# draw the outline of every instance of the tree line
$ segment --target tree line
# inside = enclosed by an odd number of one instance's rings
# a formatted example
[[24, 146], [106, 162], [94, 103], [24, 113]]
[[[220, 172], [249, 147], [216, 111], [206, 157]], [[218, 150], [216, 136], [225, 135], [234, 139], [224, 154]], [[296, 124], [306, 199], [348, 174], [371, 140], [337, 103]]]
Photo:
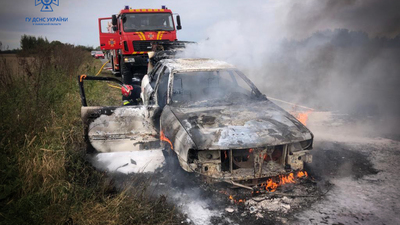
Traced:
[[77, 48], [79, 48], [85, 51], [90, 51], [95, 50], [97, 49], [91, 46], [85, 46], [79, 45], [75, 46], [70, 44], [63, 43], [57, 40], [50, 42], [45, 36], [44, 38], [40, 36], [38, 37], [24, 34], [23, 36], [22, 34], [20, 41], [20, 46], [22, 46], [18, 49], [11, 49], [2, 50], [3, 43], [0, 40], [0, 52], [4, 54], [4, 53], [8, 53], [10, 54], [23, 52], [24, 53], [30, 54], [34, 54], [42, 49], [51, 47], [64, 45], [73, 46]]

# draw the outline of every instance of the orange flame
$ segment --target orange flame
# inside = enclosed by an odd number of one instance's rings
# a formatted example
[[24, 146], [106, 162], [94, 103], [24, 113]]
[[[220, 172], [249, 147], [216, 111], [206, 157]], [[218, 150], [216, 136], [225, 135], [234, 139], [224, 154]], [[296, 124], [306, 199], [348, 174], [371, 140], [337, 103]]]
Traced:
[[227, 195], [229, 195], [229, 199], [235, 203], [235, 204], [244, 203], [245, 203], [245, 199], [238, 199], [240, 200], [233, 199], [235, 198], [226, 191], [218, 191], [221, 193]]
[[165, 136], [163, 131], [161, 129], [160, 135], [160, 139], [161, 141], [165, 141], [165, 142], [169, 143], [170, 146], [173, 151], [173, 146], [170, 140]]
[[234, 199], [232, 195], [229, 195], [229, 199], [233, 201], [235, 204], [244, 203], [245, 201], [245, 199], [240, 199], [238, 200]]
[[307, 123], [308, 118], [309, 114], [313, 111], [311, 110], [304, 112], [294, 113], [295, 116], [297, 120], [299, 120], [302, 124], [306, 125]]
[[275, 178], [279, 181], [273, 181], [273, 179], [272, 178], [268, 178], [268, 180], [264, 183], [261, 184], [262, 189], [264, 189], [270, 192], [275, 192], [278, 187], [289, 183], [296, 183], [295, 178], [309, 177], [306, 171], [298, 171], [295, 177], [294, 173], [291, 173], [287, 175], [280, 175], [277, 177]]
[[[252, 195], [254, 194], [258, 194], [262, 191], [259, 190], [263, 189], [269, 192], [275, 192], [278, 187], [289, 183], [296, 183], [296, 179], [299, 179], [304, 177], [308, 177], [308, 173], [305, 171], [299, 171], [296, 173], [291, 173], [287, 175], [280, 175], [276, 177], [272, 178], [268, 178], [268, 180], [260, 185], [261, 189], [254, 189], [256, 190], [252, 191]], [[246, 199], [236, 199], [226, 191], [219, 191], [219, 192], [228, 196], [229, 196], [229, 200], [230, 200], [236, 204], [243, 203], [245, 203]], [[276, 181], [273, 180], [278, 180]]]
[[308, 173], [306, 171], [302, 172], [304, 171], [299, 171], [297, 175], [297, 178], [308, 177]]

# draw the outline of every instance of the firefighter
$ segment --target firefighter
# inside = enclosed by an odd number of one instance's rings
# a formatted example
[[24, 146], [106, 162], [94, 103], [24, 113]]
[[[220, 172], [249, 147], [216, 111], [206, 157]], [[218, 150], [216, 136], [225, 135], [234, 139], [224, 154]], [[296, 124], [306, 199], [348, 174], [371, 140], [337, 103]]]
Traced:
[[122, 93], [122, 98], [123, 104], [124, 106], [129, 105], [137, 105], [141, 102], [140, 98], [141, 88], [139, 85], [123, 85], [121, 89]]

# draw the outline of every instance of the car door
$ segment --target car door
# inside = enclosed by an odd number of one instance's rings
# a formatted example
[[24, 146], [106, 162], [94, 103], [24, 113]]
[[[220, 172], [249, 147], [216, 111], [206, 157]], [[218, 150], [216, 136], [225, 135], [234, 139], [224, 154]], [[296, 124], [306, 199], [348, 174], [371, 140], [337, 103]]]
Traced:
[[149, 115], [152, 119], [154, 128], [158, 130], [160, 129], [159, 119], [163, 109], [167, 103], [167, 98], [168, 82], [170, 71], [169, 67], [163, 66], [158, 70], [160, 71], [155, 74], [155, 77], [153, 78], [154, 86], [154, 91], [150, 94], [147, 106], [147, 110]]
[[156, 79], [156, 75], [155, 74], [160, 72], [159, 68], [160, 69], [162, 68], [162, 64], [160, 63], [159, 62], [149, 74], [144, 76], [142, 80], [141, 87], [142, 92], [141, 95], [142, 100], [144, 105], [148, 105], [150, 96], [154, 91], [155, 83]]
[[160, 70], [160, 73], [156, 74], [158, 76], [157, 78], [157, 82], [155, 85], [156, 87], [155, 96], [157, 104], [161, 109], [167, 104], [168, 90], [168, 84], [169, 80], [170, 70], [168, 67], [165, 67]]
[[[79, 77], [79, 84], [82, 102], [81, 112], [81, 116], [84, 126], [84, 130], [85, 140], [87, 144], [87, 152], [120, 152], [129, 151], [152, 150], [159, 150], [160, 146], [158, 133], [154, 126], [147, 106], [142, 105], [128, 106], [88, 106], [86, 100], [85, 92], [83, 83], [90, 80], [105, 81], [110, 82], [115, 82], [122, 86], [122, 82], [115, 78], [90, 76], [83, 75]], [[151, 110], [151, 115], [156, 107], [152, 107]]]

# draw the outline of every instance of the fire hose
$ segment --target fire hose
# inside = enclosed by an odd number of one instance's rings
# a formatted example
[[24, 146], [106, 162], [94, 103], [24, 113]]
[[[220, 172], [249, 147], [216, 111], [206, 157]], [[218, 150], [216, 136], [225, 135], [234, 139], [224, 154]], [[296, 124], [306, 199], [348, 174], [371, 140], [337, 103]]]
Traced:
[[[104, 63], [95, 76], [98, 76], [101, 72], [105, 66], [106, 64], [110, 62], [110, 60], [108, 60], [108, 61]], [[120, 89], [120, 87], [114, 85], [108, 84], [106, 84], [110, 87], [114, 87], [112, 88]]]
[[100, 69], [95, 76], [98, 76], [101, 72], [106, 64], [110, 62], [109, 59], [108, 61], [104, 63]]

